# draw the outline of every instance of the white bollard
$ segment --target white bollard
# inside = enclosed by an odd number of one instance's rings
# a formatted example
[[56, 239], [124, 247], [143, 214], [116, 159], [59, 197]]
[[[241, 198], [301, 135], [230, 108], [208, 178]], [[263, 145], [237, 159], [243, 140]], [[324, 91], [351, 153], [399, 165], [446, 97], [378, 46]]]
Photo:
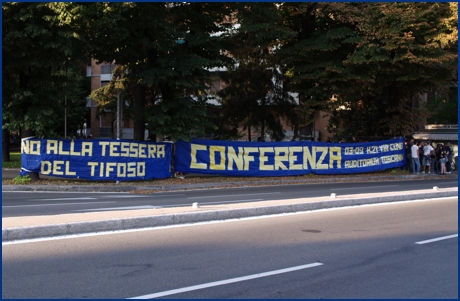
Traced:
[[433, 190], [438, 191], [439, 189], [439, 187], [438, 186], [434, 186], [433, 189]]
[[331, 198], [336, 198], [337, 194], [336, 196], [336, 193], [331, 193]]
[[200, 207], [199, 203], [196, 202], [192, 204], [192, 207], [195, 208], [199, 208]]

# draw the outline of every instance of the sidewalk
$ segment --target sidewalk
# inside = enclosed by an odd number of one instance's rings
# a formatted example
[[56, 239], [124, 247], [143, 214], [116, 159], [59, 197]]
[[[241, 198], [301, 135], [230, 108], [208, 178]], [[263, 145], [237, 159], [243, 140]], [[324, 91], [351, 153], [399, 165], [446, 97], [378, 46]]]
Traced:
[[[363, 180], [368, 181], [414, 180], [431, 179], [458, 179], [457, 170], [448, 175], [426, 174], [405, 174], [401, 175], [383, 174], [365, 174], [360, 177], [355, 174], [351, 175], [333, 175], [314, 178], [308, 178], [292, 176], [293, 177], [283, 177], [249, 178], [235, 180], [231, 177], [226, 177], [225, 182], [218, 176], [187, 175], [184, 180], [167, 181], [166, 185], [163, 181], [131, 182], [123, 182], [118, 184], [114, 181], [108, 181], [101, 184], [93, 184], [89, 181], [70, 179], [64, 185], [63, 181], [53, 183], [52, 180], [65, 180], [67, 179], [40, 175], [40, 179], [47, 180], [51, 180], [46, 183], [38, 183], [30, 182], [25, 185], [2, 185], [2, 191], [64, 191], [87, 192], [114, 192], [171, 191], [193, 189], [227, 188], [231, 187], [252, 186], [264, 186], [295, 184], [305, 184], [343, 182], [359, 182]], [[12, 179], [19, 175], [19, 169], [2, 169], [2, 179]], [[194, 178], [204, 178], [197, 183], [189, 181]]]
[[160, 227], [164, 226], [223, 220], [278, 214], [299, 212], [338, 207], [353, 206], [368, 204], [448, 197], [458, 197], [458, 187], [439, 190], [431, 189], [416, 191], [381, 193], [369, 194], [326, 196], [322, 197], [234, 204], [201, 206], [197, 205], [188, 207], [149, 209], [67, 214], [51, 216], [43, 216], [2, 218], [2, 241], [7, 242], [19, 240], [101, 232]]

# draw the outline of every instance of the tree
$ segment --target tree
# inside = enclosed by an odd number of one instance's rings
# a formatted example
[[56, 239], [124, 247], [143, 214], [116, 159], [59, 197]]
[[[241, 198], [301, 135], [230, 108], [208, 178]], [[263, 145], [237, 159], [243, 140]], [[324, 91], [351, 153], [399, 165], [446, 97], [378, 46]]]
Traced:
[[272, 136], [277, 140], [283, 139], [285, 135], [279, 118], [289, 116], [288, 111], [292, 110], [293, 99], [284, 91], [282, 68], [279, 63], [277, 51], [282, 44], [292, 33], [283, 26], [283, 20], [279, 13], [276, 3], [243, 3], [236, 6], [235, 21], [240, 26], [235, 31], [228, 34], [232, 44], [226, 49], [228, 54], [233, 60], [227, 64], [228, 72], [223, 74], [222, 78], [228, 86], [218, 93], [222, 100], [223, 118], [236, 126], [241, 122], [247, 131], [248, 139], [252, 139], [252, 129], [259, 129], [261, 138], [265, 136], [265, 131], [269, 130]]
[[[327, 108], [341, 123], [350, 135], [383, 136], [407, 135], [411, 133], [419, 119], [424, 116], [424, 110], [413, 110], [411, 103], [416, 94], [452, 85], [456, 80], [457, 57], [456, 52], [456, 38], [452, 19], [454, 8], [447, 3], [299, 3], [285, 5], [284, 11], [288, 25], [299, 33], [298, 38], [290, 41], [283, 50], [286, 58], [285, 62], [292, 70], [292, 88], [324, 103], [319, 109]], [[331, 95], [337, 95], [337, 101], [331, 102]], [[341, 107], [345, 109], [337, 111]]]
[[[77, 124], [84, 122], [85, 99], [84, 94], [85, 87], [84, 80], [81, 74], [81, 66], [78, 62], [81, 57], [76, 53], [78, 39], [70, 25], [58, 19], [60, 14], [55, 3], [3, 3], [2, 36], [3, 41], [2, 48], [3, 55], [2, 82], [3, 86], [2, 111], [2, 126], [4, 130], [20, 130], [22, 137], [32, 136], [45, 137], [64, 137], [64, 119], [65, 99], [67, 99], [68, 118], [68, 133], [76, 133]], [[3, 153], [7, 152], [7, 144], [3, 143]]]
[[82, 17], [90, 22], [88, 35], [94, 34], [90, 41], [94, 46], [92, 56], [100, 62], [105, 61], [110, 62], [115, 60], [117, 64], [127, 71], [115, 80], [124, 80], [125, 98], [133, 104], [134, 140], [143, 140], [145, 126], [148, 122], [148, 129], [152, 132], [177, 139], [181, 138], [186, 139], [212, 125], [208, 121], [206, 102], [206, 80], [208, 76], [206, 69], [221, 65], [221, 39], [213, 34], [226, 27], [225, 16], [230, 15], [225, 3], [94, 3]]

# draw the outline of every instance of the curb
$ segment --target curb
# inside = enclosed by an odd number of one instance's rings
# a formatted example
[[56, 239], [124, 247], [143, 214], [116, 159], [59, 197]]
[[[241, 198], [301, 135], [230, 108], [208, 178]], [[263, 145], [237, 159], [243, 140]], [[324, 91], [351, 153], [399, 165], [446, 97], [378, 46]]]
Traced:
[[[358, 181], [357, 177], [345, 177], [341, 178], [334, 178], [306, 179], [298, 180], [294, 179], [280, 180], [250, 181], [236, 182], [214, 182], [194, 184], [160, 185], [145, 186], [145, 185], [114, 186], [102, 185], [98, 186], [94, 185], [2, 185], [2, 191], [8, 192], [17, 191], [63, 191], [86, 192], [123, 192], [152, 190], [161, 191], [168, 191], [192, 189], [198, 189], [226, 187], [250, 186], [253, 185], [262, 186], [277, 185], [281, 184], [288, 185], [326, 183], [353, 181]], [[396, 176], [376, 176], [366, 177], [367, 181], [373, 180], [380, 181], [384, 180], [386, 181], [406, 179], [426, 179], [426, 177], [418, 175], [400, 175]], [[433, 175], [429, 179], [437, 179], [442, 177]]]
[[19, 240], [52, 237], [99, 232], [108, 232], [122, 230], [126, 230], [147, 228], [203, 222], [279, 214], [290, 213], [332, 208], [389, 202], [405, 201], [445, 197], [458, 197], [458, 190], [451, 190], [449, 191], [444, 191], [413, 193], [404, 195], [379, 196], [359, 198], [350, 198], [338, 200], [331, 200], [269, 206], [245, 208], [216, 210], [149, 216], [91, 221], [56, 224], [38, 226], [22, 227], [15, 227], [2, 229], [2, 242], [8, 242]]

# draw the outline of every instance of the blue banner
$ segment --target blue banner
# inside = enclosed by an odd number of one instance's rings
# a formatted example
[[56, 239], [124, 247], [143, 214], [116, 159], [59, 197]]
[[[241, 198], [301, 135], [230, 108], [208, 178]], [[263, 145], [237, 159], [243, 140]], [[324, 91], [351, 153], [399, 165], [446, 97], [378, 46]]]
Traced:
[[311, 173], [318, 174], [341, 174], [366, 173], [404, 166], [406, 163], [404, 137], [395, 139], [375, 142], [357, 143], [334, 143], [303, 141], [299, 142], [241, 142], [210, 140], [194, 140], [190, 143], [183, 141], [176, 142], [175, 168], [176, 172], [236, 176], [279, 176], [302, 175]]
[[99, 140], [89, 139], [75, 140], [53, 139], [33, 139], [22, 139], [21, 146], [21, 175], [25, 175], [31, 172], [36, 172], [40, 174], [59, 177], [95, 180], [111, 180], [122, 181], [145, 180], [157, 178], [167, 178], [171, 177], [172, 143], [137, 142], [130, 140]]

